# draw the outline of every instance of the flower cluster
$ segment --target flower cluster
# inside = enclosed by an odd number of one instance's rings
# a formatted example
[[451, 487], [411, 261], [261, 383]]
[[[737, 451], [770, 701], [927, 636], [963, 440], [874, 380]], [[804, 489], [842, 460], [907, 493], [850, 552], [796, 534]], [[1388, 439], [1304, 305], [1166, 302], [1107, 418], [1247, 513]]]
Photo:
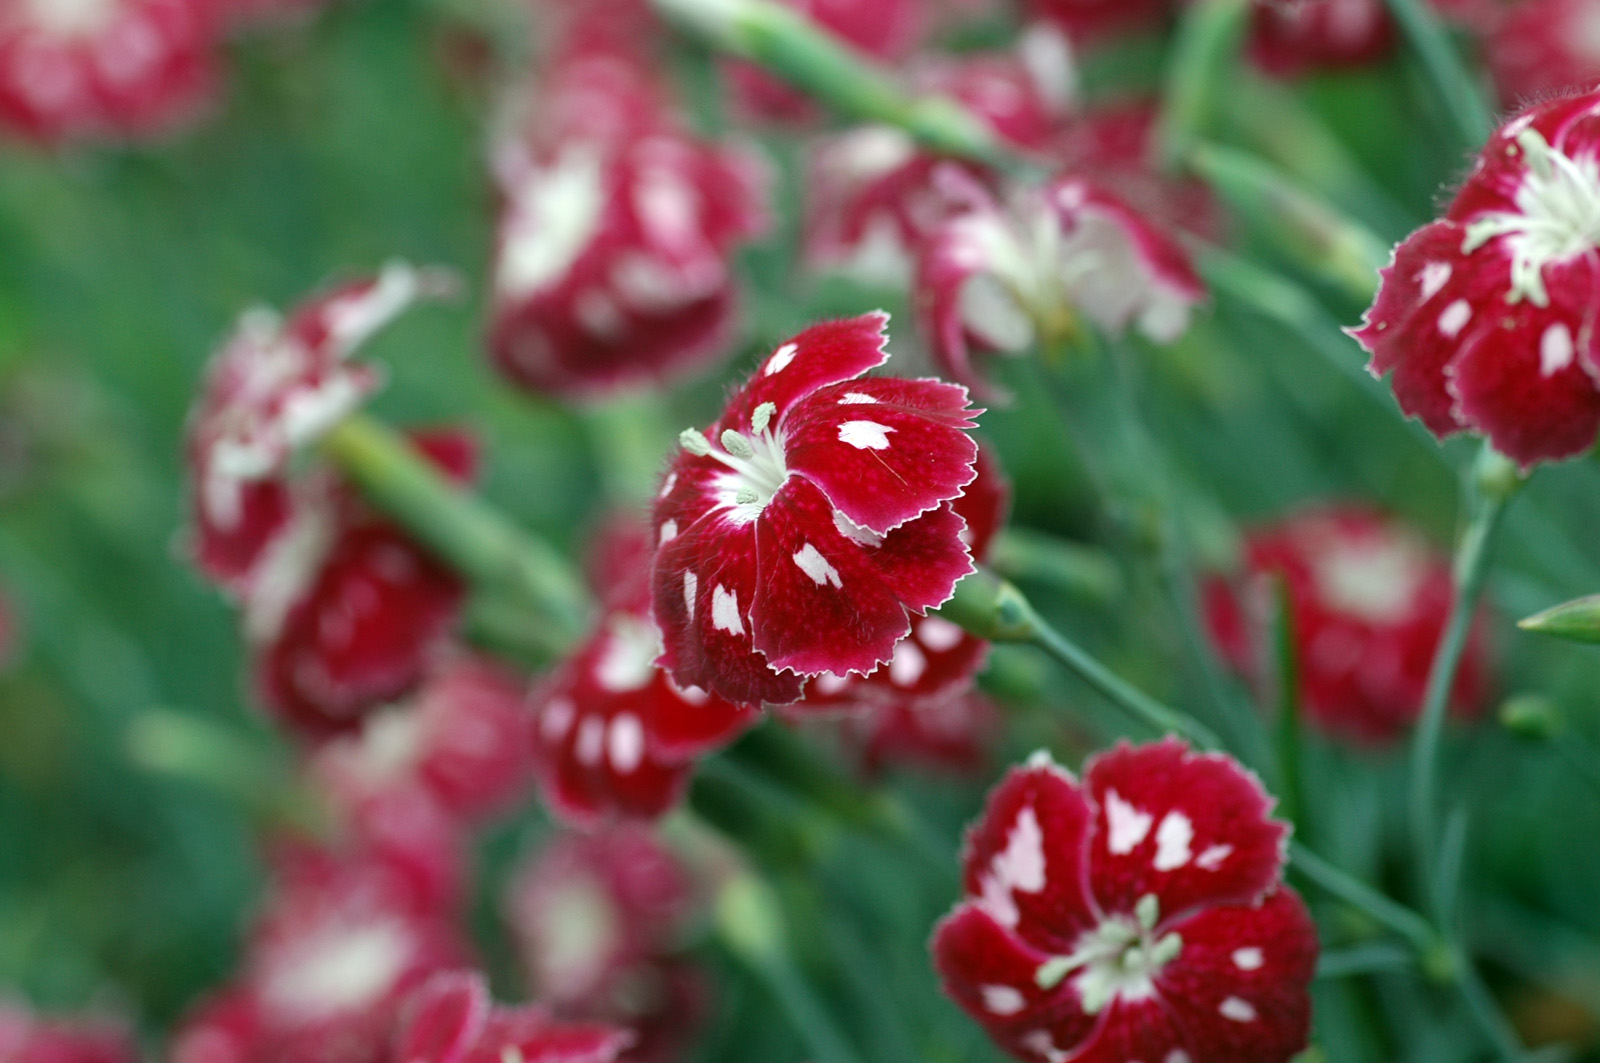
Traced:
[[[1260, 681], [1278, 580], [1286, 592], [1303, 700], [1309, 717], [1330, 731], [1370, 742], [1398, 737], [1421, 711], [1430, 668], [1454, 595], [1449, 561], [1404, 524], [1360, 507], [1327, 507], [1301, 512], [1284, 520], [1250, 529], [1244, 545], [1243, 581], [1236, 585], [1217, 579], [1205, 586], [1206, 613], [1213, 641], [1236, 668]], [[1485, 633], [1481, 621], [1475, 626], [1451, 698], [1458, 713], [1482, 709], [1487, 683]]]
[[1397, 247], [1375, 301], [1354, 337], [1372, 354], [1371, 371], [1389, 375], [1401, 408], [1441, 437], [1466, 430], [1483, 434], [1495, 449], [1522, 465], [1574, 456], [1593, 446], [1600, 423], [1600, 357], [1596, 350], [1593, 296], [1600, 260], [1600, 92], [1553, 99], [1521, 113], [1496, 131], [1441, 219], [1422, 227]]
[[965, 858], [966, 899], [938, 926], [932, 948], [946, 990], [1001, 1046], [1022, 1060], [1051, 1063], [1074, 1059], [1138, 1059], [1176, 1062], [1284, 1063], [1305, 1046], [1309, 1027], [1308, 987], [1317, 953], [1314, 928], [1300, 899], [1280, 880], [1288, 828], [1268, 818], [1269, 800], [1254, 779], [1224, 755], [1196, 755], [1175, 739], [1144, 746], [1121, 745], [1087, 763], [1082, 783], [1043, 754], [1009, 773], [990, 796], [985, 815], [968, 834]]

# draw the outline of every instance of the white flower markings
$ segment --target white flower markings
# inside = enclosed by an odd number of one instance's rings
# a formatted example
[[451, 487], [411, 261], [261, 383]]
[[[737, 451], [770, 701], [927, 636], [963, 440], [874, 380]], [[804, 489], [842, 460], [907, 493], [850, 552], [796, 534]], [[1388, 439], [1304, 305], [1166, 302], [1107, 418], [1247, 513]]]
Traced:
[[949, 505], [975, 477], [976, 446], [967, 434], [974, 415], [964, 388], [938, 381], [861, 376], [886, 361], [885, 315], [879, 313], [814, 326], [776, 348], [709, 430], [688, 429], [653, 514], [659, 550], [653, 575], [654, 609], [666, 643], [661, 662], [680, 684], [702, 687], [741, 704], [797, 701], [807, 675], [869, 673], [892, 656], [895, 643], [910, 631], [910, 617], [945, 601], [972, 563], [961, 536], [965, 524]]

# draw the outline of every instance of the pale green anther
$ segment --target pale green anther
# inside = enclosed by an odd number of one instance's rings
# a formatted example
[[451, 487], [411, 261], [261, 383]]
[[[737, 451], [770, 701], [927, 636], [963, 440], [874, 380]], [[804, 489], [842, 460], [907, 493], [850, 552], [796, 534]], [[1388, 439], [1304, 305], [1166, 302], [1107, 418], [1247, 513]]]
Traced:
[[689, 428], [680, 433], [679, 442], [685, 450], [696, 456], [708, 456], [712, 450], [710, 442], [702, 431], [693, 428]]
[[1180, 935], [1176, 933], [1170, 933], [1158, 941], [1148, 952], [1149, 966], [1154, 970], [1159, 970], [1166, 964], [1177, 957], [1182, 951], [1183, 942]]
[[1035, 983], [1042, 990], [1050, 990], [1056, 987], [1065, 977], [1082, 964], [1082, 960], [1074, 956], [1056, 956], [1041, 964], [1035, 973]]
[[1135, 914], [1140, 926], [1147, 931], [1153, 929], [1159, 918], [1159, 902], [1155, 894], [1146, 894], [1136, 902]]
[[752, 431], [757, 434], [765, 432], [776, 411], [775, 403], [769, 401], [759, 404], [752, 413], [751, 422]]
[[753, 448], [748, 440], [733, 429], [726, 429], [721, 436], [721, 441], [724, 448], [730, 455], [742, 459], [748, 459], [754, 456]]
[[735, 495], [735, 500], [736, 504], [752, 504], [757, 502], [761, 499], [759, 493], [749, 488], [740, 488]]

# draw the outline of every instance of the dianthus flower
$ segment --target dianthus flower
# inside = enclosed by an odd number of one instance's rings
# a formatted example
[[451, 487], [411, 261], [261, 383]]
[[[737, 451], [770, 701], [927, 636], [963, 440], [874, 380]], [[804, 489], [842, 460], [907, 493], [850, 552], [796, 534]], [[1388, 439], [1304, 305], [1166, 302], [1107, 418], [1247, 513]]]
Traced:
[[993, 392], [972, 369], [971, 349], [1017, 354], [1042, 339], [1051, 342], [1073, 336], [1080, 316], [1113, 335], [1133, 327], [1155, 342], [1172, 343], [1186, 330], [1192, 310], [1205, 293], [1182, 246], [1119, 198], [1087, 180], [1069, 176], [1057, 178], [1040, 187], [1016, 189], [1016, 201], [1008, 209], [957, 170], [943, 170], [940, 178], [964, 186], [966, 206], [938, 227], [923, 246], [914, 292], [920, 322], [937, 364], [946, 374], [984, 392]]
[[1395, 27], [1383, 0], [1256, 0], [1253, 7], [1249, 46], [1251, 58], [1265, 72], [1283, 78], [1317, 70], [1338, 70], [1364, 67], [1380, 61], [1391, 52], [1396, 39]]
[[418, 299], [446, 294], [453, 286], [446, 274], [394, 263], [377, 276], [343, 285], [303, 303], [286, 321], [268, 309], [249, 310], [209, 366], [200, 396], [190, 415], [186, 435], [194, 524], [192, 546], [197, 563], [212, 580], [237, 591], [260, 559], [263, 549], [282, 529], [289, 516], [289, 497], [283, 474], [291, 454], [313, 442], [359, 406], [380, 384], [375, 368], [347, 360], [356, 349]]
[[0, 1000], [0, 1059], [17, 1063], [136, 1063], [139, 1057], [136, 1042], [130, 1030], [120, 1023], [99, 1017], [47, 1018], [18, 1003]]
[[633, 1038], [629, 1032], [608, 1026], [571, 1024], [553, 1021], [541, 1007], [506, 1008], [493, 1005], [484, 976], [475, 972], [437, 973], [412, 994], [395, 1038], [392, 1063], [594, 1063], [613, 1063]]
[[1443, 217], [1412, 234], [1397, 247], [1361, 328], [1350, 333], [1371, 353], [1373, 374], [1393, 373], [1392, 384], [1401, 408], [1441, 437], [1461, 431], [1479, 432], [1501, 453], [1527, 467], [1539, 461], [1567, 458], [1591, 448], [1600, 425], [1595, 290], [1600, 274], [1600, 92], [1547, 101], [1524, 112], [1496, 131]]
[[1526, 0], [1506, 8], [1485, 38], [1485, 57], [1501, 99], [1511, 106], [1560, 92], [1593, 88], [1600, 79], [1600, 8], [1588, 0]]
[[[425, 676], [428, 659], [453, 626], [466, 590], [459, 576], [420, 548], [391, 521], [373, 512], [350, 488], [323, 469], [294, 484], [285, 525], [268, 541], [241, 592], [244, 624], [262, 697], [276, 715], [312, 737], [355, 728], [368, 712], [409, 692]], [[412, 437], [420, 455], [458, 483], [471, 481], [477, 461], [473, 439], [461, 433], [441, 431]]]
[[243, 970], [236, 982], [205, 1002], [181, 1028], [171, 1049], [174, 1063], [385, 1063], [403, 1001], [434, 972], [461, 968], [469, 959], [452, 914], [443, 910], [402, 868], [303, 852], [281, 867], [246, 950]]
[[0, 6], [0, 126], [18, 136], [46, 145], [72, 139], [139, 138], [161, 134], [197, 113], [216, 96], [216, 35], [212, 0], [9, 0]]
[[[987, 173], [975, 164], [960, 163], [923, 151], [909, 134], [892, 126], [868, 125], [823, 138], [809, 157], [804, 241], [806, 261], [815, 268], [838, 268], [866, 282], [904, 287], [909, 284], [918, 246], [962, 202], [948, 197], [933, 175], [942, 167], [961, 166], [975, 180], [988, 181]], [[961, 102], [1003, 140], [1024, 150], [1043, 150], [1060, 134], [1074, 102], [1073, 70], [1065, 42], [1055, 30], [1038, 25], [1025, 33], [1014, 52], [915, 61], [909, 80], [921, 94], [939, 93]]]
[[887, 361], [884, 313], [815, 325], [775, 349], [707, 431], [688, 430], [654, 507], [653, 528], [659, 546], [653, 573], [653, 607], [666, 647], [660, 660], [680, 686], [696, 686], [741, 704], [795, 702], [807, 677], [824, 672], [865, 674], [891, 658], [895, 643], [911, 631], [912, 617], [946, 601], [973, 564], [960, 534], [965, 524], [949, 504], [975, 476], [976, 445], [966, 431], [974, 426], [966, 388], [934, 380], [861, 376]]
[[[1212, 638], [1234, 667], [1259, 681], [1275, 593], [1274, 580], [1282, 580], [1287, 592], [1304, 704], [1310, 718], [1329, 731], [1372, 742], [1393, 739], [1402, 733], [1421, 711], [1430, 669], [1454, 596], [1450, 562], [1407, 525], [1356, 506], [1316, 508], [1249, 531], [1244, 546], [1244, 582], [1236, 587], [1218, 579], [1205, 587], [1205, 611]], [[1487, 687], [1485, 634], [1481, 620], [1473, 629], [1453, 690], [1452, 704], [1460, 714], [1482, 709]]]
[[590, 395], [691, 369], [716, 356], [735, 319], [736, 289], [729, 262], [735, 246], [765, 229], [768, 170], [762, 158], [745, 148], [707, 143], [690, 135], [665, 99], [662, 84], [629, 58], [606, 50], [569, 55], [552, 68], [528, 125], [501, 138], [494, 160], [503, 203], [498, 229], [489, 343], [495, 363], [512, 381], [531, 390], [569, 397]]
[[682, 956], [684, 935], [697, 900], [694, 883], [675, 855], [639, 826], [624, 826], [589, 835], [561, 834], [515, 872], [503, 904], [526, 976], [537, 997], [561, 1018], [611, 1022], [632, 1029], [638, 1036], [623, 1058], [637, 1062], [682, 1059], [684, 1047], [708, 1012], [709, 989], [703, 977]]
[[589, 827], [609, 817], [655, 817], [673, 808], [687, 786], [696, 758], [733, 740], [759, 718], [756, 711], [693, 687], [679, 687], [657, 663], [663, 642], [651, 613], [647, 530], [641, 526], [616, 535], [633, 541], [607, 544], [612, 566], [605, 574], [600, 597], [607, 603], [595, 632], [536, 689], [530, 701], [538, 714], [531, 741], [546, 801], [563, 818]]
[[966, 899], [939, 925], [932, 948], [946, 990], [1007, 1052], [1034, 1063], [1141, 1060], [1163, 1063], [1285, 1063], [1306, 1045], [1310, 1013], [1309, 988], [1317, 951], [1315, 931], [1302, 902], [1280, 879], [1288, 827], [1268, 818], [1271, 803], [1254, 778], [1225, 755], [1193, 753], [1177, 739], [1138, 746], [1123, 744], [1087, 762], [1083, 783], [1042, 755], [1010, 772], [991, 795], [983, 818], [968, 833], [965, 856]]

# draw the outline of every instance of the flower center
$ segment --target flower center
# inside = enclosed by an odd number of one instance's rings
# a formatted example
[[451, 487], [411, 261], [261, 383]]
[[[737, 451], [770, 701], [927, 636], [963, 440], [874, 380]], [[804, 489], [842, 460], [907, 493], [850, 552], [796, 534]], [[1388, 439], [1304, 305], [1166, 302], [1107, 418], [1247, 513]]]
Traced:
[[1159, 919], [1159, 902], [1149, 893], [1138, 900], [1133, 918], [1124, 915], [1110, 916], [1081, 936], [1070, 954], [1051, 958], [1039, 966], [1034, 978], [1041, 989], [1052, 989], [1071, 974], [1085, 1015], [1096, 1015], [1115, 1000], [1139, 1001], [1155, 994], [1155, 979], [1162, 969], [1182, 952], [1182, 938], [1176, 933], [1156, 935], [1156, 925]]
[[1576, 159], [1551, 146], [1538, 131], [1528, 127], [1516, 136], [1529, 169], [1516, 196], [1517, 211], [1493, 212], [1469, 224], [1462, 252], [1469, 253], [1496, 237], [1505, 236], [1512, 263], [1509, 302], [1516, 303], [1524, 299], [1541, 308], [1550, 304], [1542, 273], [1544, 266], [1600, 250], [1600, 160], [1592, 154]]
[[690, 429], [680, 435], [681, 444], [693, 454], [710, 457], [727, 467], [727, 471], [716, 476], [714, 485], [718, 508], [726, 510], [730, 521], [737, 525], [747, 524], [756, 519], [788, 477], [783, 437], [771, 425], [776, 406], [770, 402], [759, 405], [752, 415], [751, 433], [747, 435], [728, 428], [720, 437], [720, 449], [698, 430]]

